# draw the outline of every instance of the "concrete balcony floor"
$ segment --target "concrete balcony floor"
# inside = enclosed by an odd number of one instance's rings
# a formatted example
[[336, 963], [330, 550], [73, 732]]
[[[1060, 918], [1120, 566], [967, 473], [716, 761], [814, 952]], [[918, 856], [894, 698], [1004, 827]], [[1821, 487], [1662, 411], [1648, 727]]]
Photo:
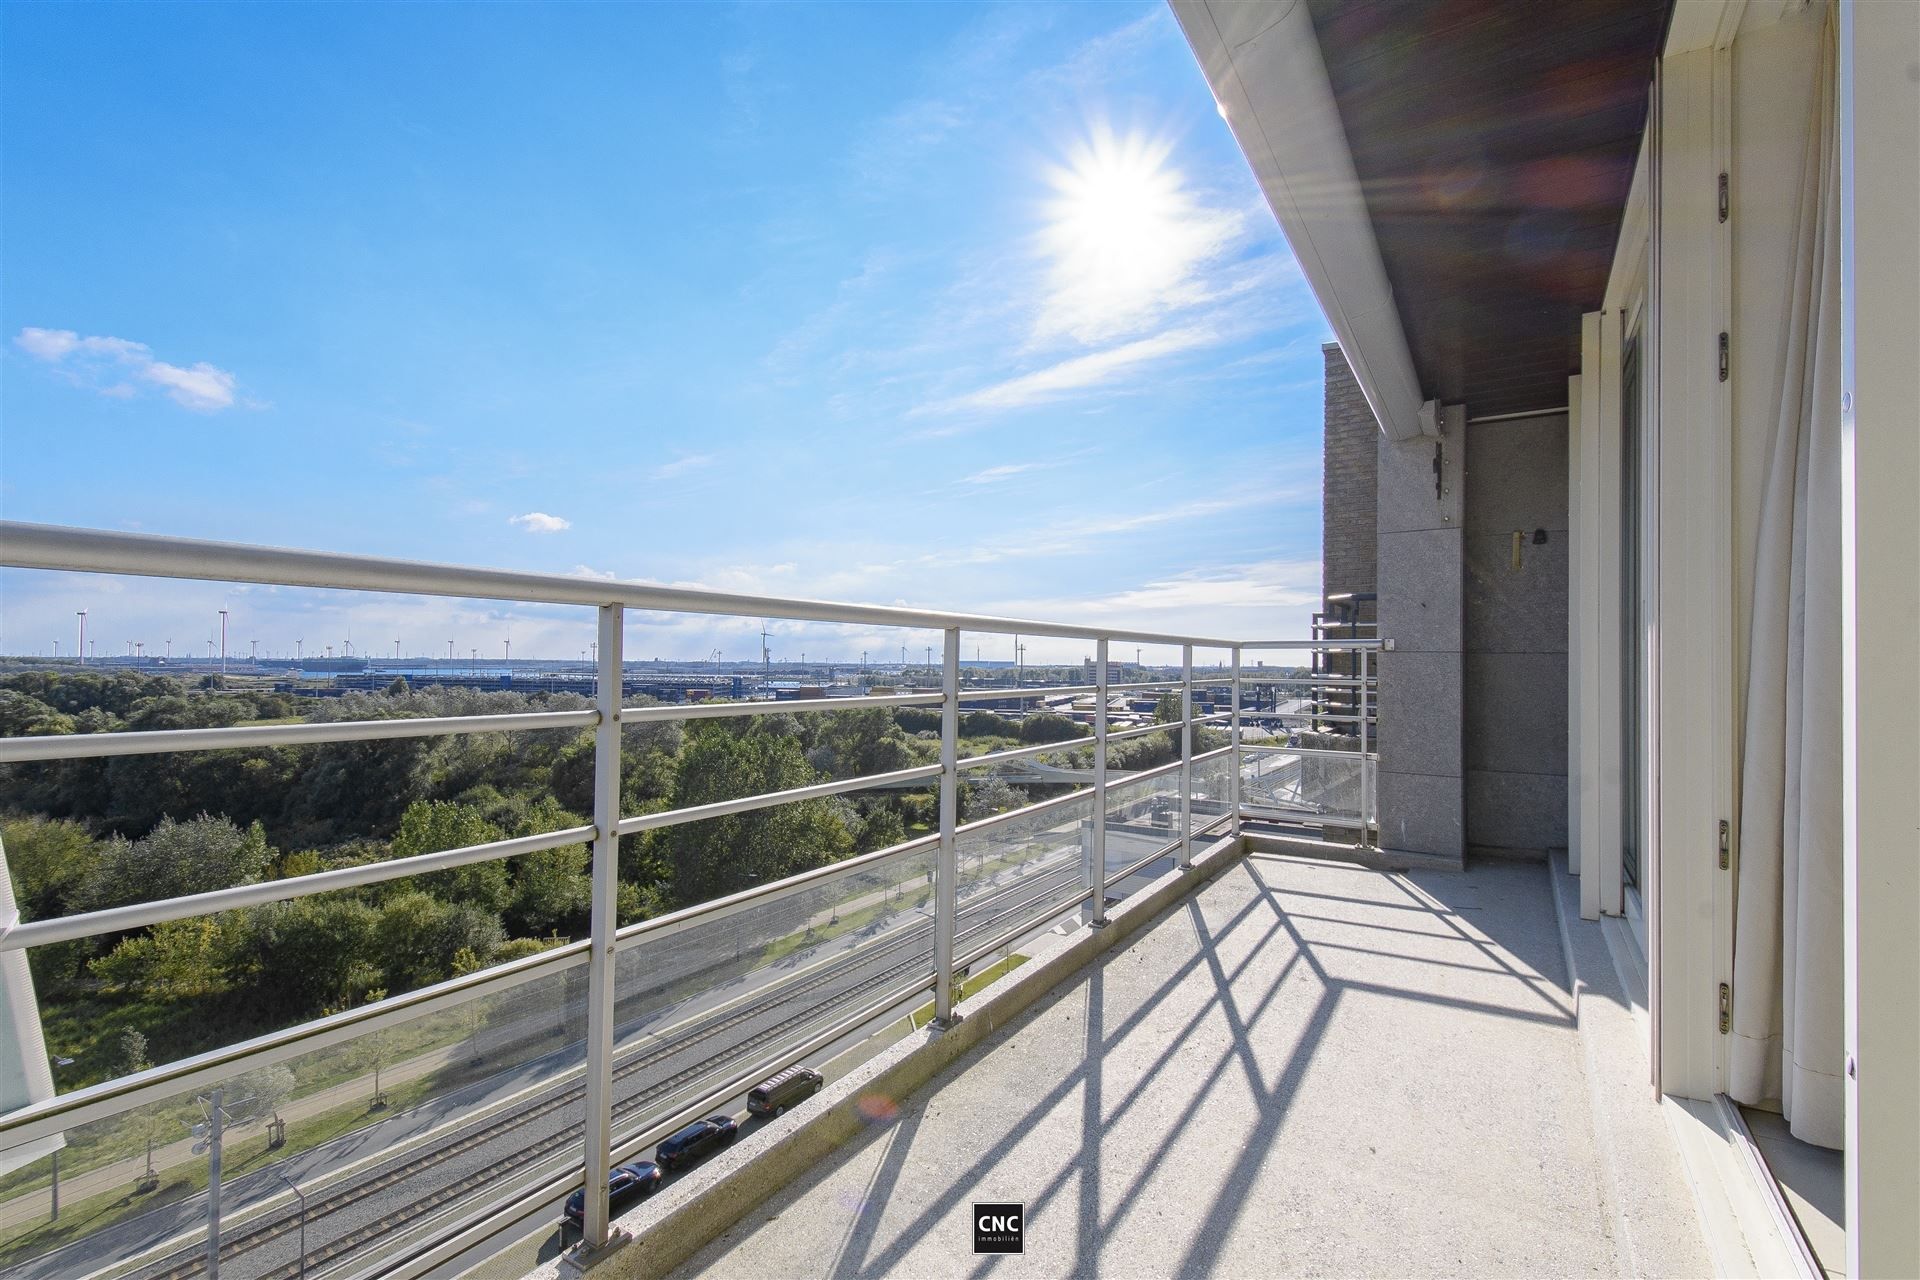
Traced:
[[[1548, 869], [1540, 864], [1478, 863], [1465, 872], [1384, 873], [1336, 863], [1255, 855], [1238, 860], [1122, 947], [1091, 963], [906, 1100], [890, 1123], [876, 1124], [735, 1224], [679, 1268], [679, 1276], [1155, 1276], [1704, 1274], [1711, 1271], [1684, 1179], [1643, 1073], [1600, 1067], [1582, 1033]], [[972, 1254], [972, 1202], [1022, 1201], [1028, 1214], [1023, 1256]], [[1625, 1121], [1633, 1151], [1621, 1156], [1621, 1106], [1643, 1109]]]

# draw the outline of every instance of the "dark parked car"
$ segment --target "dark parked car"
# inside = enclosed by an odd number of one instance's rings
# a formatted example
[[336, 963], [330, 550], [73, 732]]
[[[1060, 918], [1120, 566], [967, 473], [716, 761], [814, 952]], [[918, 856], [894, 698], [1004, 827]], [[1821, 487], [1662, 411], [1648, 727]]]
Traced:
[[738, 1132], [738, 1125], [730, 1115], [715, 1115], [691, 1124], [661, 1142], [656, 1151], [656, 1161], [662, 1169], [673, 1170], [696, 1161], [716, 1149], [732, 1143]]
[[[639, 1161], [611, 1169], [608, 1181], [610, 1215], [616, 1215], [651, 1193], [659, 1185], [663, 1173], [653, 1162]], [[584, 1191], [576, 1191], [566, 1200], [563, 1212], [565, 1221], [579, 1228], [583, 1221], [585, 1200]]]
[[788, 1107], [813, 1096], [824, 1087], [824, 1078], [820, 1073], [805, 1066], [795, 1066], [779, 1072], [750, 1091], [747, 1098], [747, 1106], [750, 1113], [762, 1116], [779, 1116]]

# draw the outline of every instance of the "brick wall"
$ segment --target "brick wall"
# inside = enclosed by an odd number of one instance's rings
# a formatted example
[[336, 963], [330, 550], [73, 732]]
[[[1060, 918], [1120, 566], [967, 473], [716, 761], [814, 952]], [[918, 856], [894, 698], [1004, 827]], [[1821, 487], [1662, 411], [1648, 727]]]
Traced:
[[[1325, 371], [1323, 467], [1323, 597], [1350, 592], [1373, 592], [1376, 588], [1377, 423], [1337, 343], [1324, 344]], [[1373, 617], [1370, 605], [1361, 612], [1364, 619]]]

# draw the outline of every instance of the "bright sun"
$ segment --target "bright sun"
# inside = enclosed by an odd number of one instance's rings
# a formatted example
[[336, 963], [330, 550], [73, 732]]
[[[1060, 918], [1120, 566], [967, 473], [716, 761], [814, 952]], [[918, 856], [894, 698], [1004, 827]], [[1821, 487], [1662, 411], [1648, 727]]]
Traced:
[[1137, 330], [1161, 312], [1196, 300], [1195, 269], [1231, 238], [1237, 219], [1200, 206], [1186, 190], [1180, 173], [1167, 164], [1171, 147], [1140, 134], [1116, 135], [1111, 129], [1097, 128], [1047, 176], [1054, 194], [1047, 203], [1042, 245], [1050, 261], [1052, 295], [1040, 326], [1043, 334], [1064, 333], [1086, 342]]

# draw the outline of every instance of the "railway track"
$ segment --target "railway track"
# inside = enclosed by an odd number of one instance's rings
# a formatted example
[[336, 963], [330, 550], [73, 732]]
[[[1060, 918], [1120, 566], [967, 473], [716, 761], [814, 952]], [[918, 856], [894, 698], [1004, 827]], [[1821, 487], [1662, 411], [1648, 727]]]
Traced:
[[[717, 1067], [782, 1037], [867, 993], [877, 992], [927, 960], [931, 950], [931, 921], [920, 921], [892, 931], [896, 936], [860, 949], [852, 959], [852, 972], [872, 969], [848, 984], [849, 967], [829, 965], [775, 982], [756, 997], [697, 1018], [673, 1041], [636, 1050], [614, 1065], [616, 1083], [662, 1067], [708, 1040], [826, 987], [825, 997], [654, 1079], [613, 1104], [615, 1122], [654, 1105], [683, 1086], [712, 1074]], [[307, 1205], [306, 1226], [418, 1179], [424, 1173], [582, 1102], [582, 1084], [555, 1084], [544, 1094], [448, 1137], [416, 1155], [371, 1173]], [[578, 1120], [518, 1144], [481, 1170], [381, 1212], [377, 1219], [307, 1250], [306, 1266], [316, 1269], [420, 1221], [443, 1206], [536, 1165], [577, 1143], [583, 1128]], [[960, 904], [956, 941], [966, 941], [1057, 898], [1080, 874], [1074, 864], [1023, 879]], [[221, 1243], [221, 1265], [299, 1230], [300, 1215], [288, 1211], [248, 1227]], [[182, 1249], [139, 1274], [157, 1280], [188, 1280], [206, 1273], [205, 1253]], [[301, 1273], [299, 1259], [259, 1273], [262, 1280], [292, 1280]]]

